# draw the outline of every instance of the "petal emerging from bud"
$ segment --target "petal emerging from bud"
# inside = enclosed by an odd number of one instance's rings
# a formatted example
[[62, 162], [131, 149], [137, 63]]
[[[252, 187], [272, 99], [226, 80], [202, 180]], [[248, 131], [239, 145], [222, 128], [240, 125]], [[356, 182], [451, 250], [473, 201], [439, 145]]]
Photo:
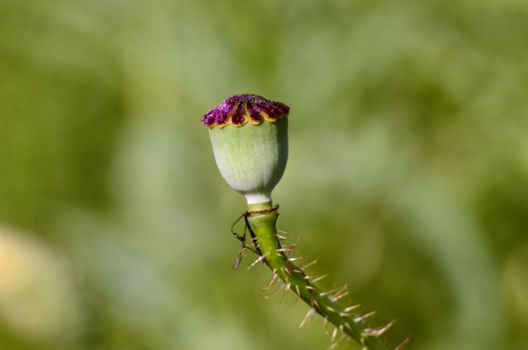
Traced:
[[217, 165], [226, 182], [235, 190], [245, 195], [249, 204], [271, 202], [271, 192], [282, 176], [285, 169], [288, 155], [287, 118], [289, 107], [282, 103], [271, 101], [259, 96], [245, 94], [231, 97], [215, 108], [211, 109], [203, 118], [203, 123], [210, 127], [209, 132]]

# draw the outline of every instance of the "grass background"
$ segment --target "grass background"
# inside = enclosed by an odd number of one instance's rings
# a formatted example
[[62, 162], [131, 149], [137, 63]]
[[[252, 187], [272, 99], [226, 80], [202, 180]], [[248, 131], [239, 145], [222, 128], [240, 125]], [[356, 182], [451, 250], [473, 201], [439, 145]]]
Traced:
[[280, 226], [300, 242], [302, 255], [320, 259], [318, 270], [333, 273], [324, 286], [348, 283], [353, 303], [363, 303], [365, 311], [378, 310], [375, 325], [398, 318], [397, 326], [387, 336], [391, 345], [411, 335], [410, 349], [527, 349], [528, 341], [528, 3], [519, 0], [403, 1], [260, 1], [0, 0], [0, 349], [36, 349], [317, 350], [330, 344], [319, 319], [298, 330], [306, 308], [292, 299], [265, 299], [261, 289], [270, 274], [262, 267], [250, 272], [230, 270], [239, 248], [228, 229], [244, 208], [243, 198], [225, 186], [215, 166], [205, 126], [200, 125], [201, 115], [230, 95], [249, 91], [290, 104], [290, 160], [284, 177], [273, 196], [281, 206]]

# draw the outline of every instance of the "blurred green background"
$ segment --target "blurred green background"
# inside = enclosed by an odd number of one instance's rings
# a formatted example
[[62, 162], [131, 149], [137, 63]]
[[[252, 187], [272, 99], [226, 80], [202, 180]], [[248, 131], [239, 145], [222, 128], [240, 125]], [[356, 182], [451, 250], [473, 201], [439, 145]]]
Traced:
[[[262, 288], [271, 274], [265, 268], [230, 270], [240, 247], [228, 228], [245, 208], [243, 197], [226, 187], [216, 168], [202, 115], [225, 98], [236, 93], [255, 93], [290, 104], [290, 158], [286, 172], [273, 197], [282, 206], [279, 226], [299, 239], [302, 256], [321, 259], [316, 271], [332, 272], [324, 287], [348, 283], [352, 301], [379, 312], [373, 324], [399, 319], [386, 339], [393, 345], [410, 335], [409, 349], [528, 349], [528, 2], [519, 0], [405, 1], [260, 1], [0, 0], [0, 349], [109, 349], [246, 350], [324, 349], [330, 344], [320, 319], [298, 329], [307, 307], [290, 299], [266, 298]], [[342, 348], [358, 349], [352, 343]]]

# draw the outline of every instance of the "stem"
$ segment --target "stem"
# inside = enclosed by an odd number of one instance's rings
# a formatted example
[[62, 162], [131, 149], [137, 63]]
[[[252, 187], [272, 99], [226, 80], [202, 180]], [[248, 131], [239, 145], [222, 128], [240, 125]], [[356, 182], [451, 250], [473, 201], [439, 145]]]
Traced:
[[390, 350], [379, 337], [392, 325], [381, 328], [370, 328], [364, 322], [371, 314], [360, 316], [350, 314], [354, 307], [343, 307], [338, 302], [340, 292], [336, 295], [325, 293], [316, 287], [311, 279], [306, 275], [302, 269], [290, 261], [281, 246], [276, 229], [276, 223], [278, 215], [277, 208], [273, 208], [270, 203], [261, 203], [256, 205], [250, 205], [246, 218], [246, 223], [248, 227], [257, 251], [273, 272], [284, 282], [286, 290], [290, 289], [302, 299], [311, 308], [309, 313], [316, 312], [337, 328], [332, 335], [333, 342], [339, 332], [345, 334], [369, 350]]

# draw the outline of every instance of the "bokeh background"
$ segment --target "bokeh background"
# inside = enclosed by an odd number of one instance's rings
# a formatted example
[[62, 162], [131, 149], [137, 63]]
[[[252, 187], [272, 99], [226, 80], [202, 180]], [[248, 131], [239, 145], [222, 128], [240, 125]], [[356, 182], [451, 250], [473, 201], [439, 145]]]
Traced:
[[[244, 199], [225, 185], [214, 164], [206, 128], [199, 123], [203, 113], [230, 95], [247, 91], [290, 104], [290, 158], [286, 172], [273, 197], [281, 206], [280, 227], [299, 242], [302, 256], [321, 259], [315, 271], [333, 273], [322, 285], [349, 284], [352, 301], [379, 312], [372, 324], [399, 320], [386, 339], [392, 346], [410, 335], [409, 349], [528, 349], [528, 2], [519, 0], [405, 1], [260, 1], [0, 0], [0, 349], [253, 350], [324, 349], [330, 344], [319, 319], [301, 329], [297, 328], [307, 308], [290, 297], [266, 299], [262, 288], [271, 274], [263, 266], [250, 271], [230, 269], [240, 247], [228, 229], [244, 209]], [[358, 349], [351, 343], [342, 349]]]

